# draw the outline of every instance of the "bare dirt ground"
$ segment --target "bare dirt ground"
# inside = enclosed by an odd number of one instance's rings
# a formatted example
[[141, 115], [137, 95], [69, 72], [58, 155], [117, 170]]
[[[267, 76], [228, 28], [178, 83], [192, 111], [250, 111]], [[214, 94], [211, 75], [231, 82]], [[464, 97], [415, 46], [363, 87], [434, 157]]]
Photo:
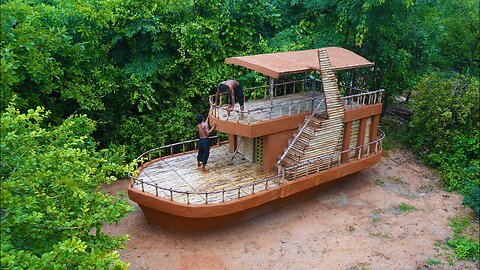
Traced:
[[[105, 231], [113, 235], [130, 234], [126, 250], [120, 251], [122, 259], [130, 263], [130, 269], [409, 269], [477, 269], [474, 263], [458, 261], [448, 264], [443, 241], [453, 233], [448, 225], [450, 217], [469, 214], [471, 210], [461, 207], [461, 195], [444, 191], [441, 187], [439, 179], [427, 168], [419, 163], [409, 152], [395, 150], [385, 152], [382, 161], [376, 166], [345, 178], [341, 183], [304, 200], [246, 222], [220, 230], [206, 233], [183, 233], [171, 232], [147, 224], [142, 212], [134, 202], [135, 210], [117, 226], [106, 226]], [[129, 181], [122, 180], [104, 189], [113, 194], [120, 190], [126, 190]], [[414, 211], [401, 211], [400, 203], [416, 207]], [[442, 263], [430, 265], [428, 260]]]

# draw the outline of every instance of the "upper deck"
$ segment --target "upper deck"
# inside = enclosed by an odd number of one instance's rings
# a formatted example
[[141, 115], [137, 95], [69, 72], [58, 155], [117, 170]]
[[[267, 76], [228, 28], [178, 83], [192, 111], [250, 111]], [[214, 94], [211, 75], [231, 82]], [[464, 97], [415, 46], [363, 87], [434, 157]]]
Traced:
[[[244, 111], [241, 111], [237, 103], [232, 111], [228, 110], [226, 93], [221, 94], [218, 105], [215, 105], [215, 95], [210, 95], [210, 123], [217, 123], [217, 130], [221, 132], [253, 138], [287, 130], [298, 127], [299, 122], [302, 122], [305, 116], [311, 113], [318, 106], [317, 114], [326, 116], [326, 103], [321, 80], [314, 78], [307, 78], [303, 80], [296, 80], [281, 82], [272, 85], [271, 99], [269, 91], [270, 86], [266, 85], [244, 89]], [[369, 91], [362, 89], [340, 85], [341, 90], [345, 93], [352, 92], [352, 95], [341, 97], [345, 110], [353, 110], [376, 104], [381, 104], [382, 100], [383, 90]], [[289, 118], [292, 121], [284, 121]]]

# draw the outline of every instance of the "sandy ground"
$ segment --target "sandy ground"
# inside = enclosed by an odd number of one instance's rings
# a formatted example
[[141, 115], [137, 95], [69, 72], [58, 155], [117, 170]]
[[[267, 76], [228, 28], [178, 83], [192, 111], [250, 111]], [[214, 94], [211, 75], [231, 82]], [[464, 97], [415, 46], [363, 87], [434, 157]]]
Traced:
[[[458, 261], [449, 264], [445, 255], [444, 240], [453, 234], [448, 224], [451, 216], [470, 214], [470, 210], [461, 206], [461, 196], [442, 190], [438, 177], [417, 161], [410, 153], [399, 150], [385, 152], [381, 164], [345, 178], [339, 184], [297, 203], [234, 226], [207, 233], [181, 233], [171, 232], [147, 224], [142, 212], [134, 202], [135, 210], [117, 226], [105, 226], [105, 231], [113, 235], [129, 234], [130, 239], [127, 243], [127, 249], [120, 252], [122, 259], [130, 263], [130, 269], [477, 269], [474, 263]], [[107, 192], [114, 194], [118, 191], [127, 189], [128, 181], [123, 180], [105, 188]], [[416, 210], [403, 213], [398, 206], [402, 203], [414, 206]], [[428, 265], [429, 260], [439, 260], [440, 264]]]

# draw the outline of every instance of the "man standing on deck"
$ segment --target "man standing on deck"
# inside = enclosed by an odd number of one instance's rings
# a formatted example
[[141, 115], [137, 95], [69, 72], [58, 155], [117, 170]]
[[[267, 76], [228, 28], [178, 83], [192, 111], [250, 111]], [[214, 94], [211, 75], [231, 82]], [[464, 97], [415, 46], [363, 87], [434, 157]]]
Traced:
[[197, 113], [196, 118], [197, 126], [197, 130], [199, 137], [198, 145], [197, 166], [200, 167], [202, 172], [206, 172], [205, 166], [206, 166], [208, 160], [210, 148], [210, 145], [209, 136], [216, 126], [216, 124], [210, 129], [208, 129], [208, 125], [207, 121], [204, 121], [203, 116]]
[[218, 85], [215, 97], [215, 105], [218, 105], [218, 101], [220, 93], [222, 93], [227, 92], [227, 96], [229, 105], [229, 111], [233, 110], [234, 108], [235, 103], [238, 102], [240, 106], [240, 110], [244, 112], [244, 99], [243, 90], [238, 81], [234, 80], [228, 80], [222, 82]]

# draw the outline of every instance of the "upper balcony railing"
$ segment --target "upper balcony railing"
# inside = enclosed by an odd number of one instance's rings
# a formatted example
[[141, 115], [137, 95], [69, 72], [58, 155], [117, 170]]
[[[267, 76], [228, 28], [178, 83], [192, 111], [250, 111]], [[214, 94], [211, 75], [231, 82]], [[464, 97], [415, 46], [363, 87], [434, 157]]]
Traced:
[[[290, 94], [303, 93], [311, 90], [313, 87], [317, 88], [322, 84], [319, 84], [320, 80], [308, 78], [304, 80], [296, 80], [274, 83], [273, 96], [274, 97], [284, 96]], [[270, 96], [270, 85], [263, 85], [261, 86], [251, 87], [243, 89], [244, 97], [244, 101], [268, 100]], [[227, 99], [227, 93], [222, 93], [219, 105], [226, 103]], [[211, 100], [215, 98], [215, 95], [211, 95]]]
[[369, 91], [361, 88], [351, 87], [341, 84], [338, 89], [343, 89], [346, 93], [350, 93], [350, 95], [346, 95], [341, 98], [345, 110], [361, 108], [362, 107], [379, 103], [381, 103], [384, 92], [384, 89], [381, 89], [373, 91]]
[[[265, 85], [257, 87], [244, 88], [244, 102], [250, 102], [244, 106], [247, 108], [243, 111], [239, 109], [228, 110], [227, 102], [227, 93], [221, 93], [219, 98], [218, 105], [215, 104], [215, 94], [209, 96], [210, 106], [210, 110], [214, 117], [223, 121], [251, 124], [261, 121], [289, 115], [310, 112], [323, 100], [323, 94], [321, 81], [317, 79], [309, 79], [305, 80], [297, 80], [278, 83], [274, 85], [273, 97], [272, 102], [269, 102], [269, 86]], [[384, 90], [382, 89], [370, 92], [364, 89], [339, 85], [340, 89], [352, 94], [341, 98], [344, 106], [345, 110], [360, 108], [366, 106], [381, 103]], [[319, 110], [325, 112], [325, 106]], [[313, 87], [316, 91], [311, 91]]]
[[[229, 110], [227, 104], [227, 93], [221, 93], [217, 104], [215, 104], [215, 94], [209, 97], [211, 113], [217, 118], [224, 121], [240, 122], [246, 124], [252, 124], [264, 120], [269, 120], [278, 117], [311, 111], [314, 104], [323, 98], [317, 86], [320, 85], [316, 79], [309, 79], [305, 80], [298, 80], [276, 83], [273, 90], [273, 100], [269, 103], [270, 93], [270, 86], [266, 85], [255, 87], [245, 88], [243, 91], [245, 103], [255, 104], [252, 108], [248, 108], [248, 104], [243, 112], [239, 109]], [[292, 94], [301, 94], [302, 92], [305, 95], [299, 95], [291, 99], [285, 96]], [[315, 87], [316, 91], [310, 95], [312, 87]]]

